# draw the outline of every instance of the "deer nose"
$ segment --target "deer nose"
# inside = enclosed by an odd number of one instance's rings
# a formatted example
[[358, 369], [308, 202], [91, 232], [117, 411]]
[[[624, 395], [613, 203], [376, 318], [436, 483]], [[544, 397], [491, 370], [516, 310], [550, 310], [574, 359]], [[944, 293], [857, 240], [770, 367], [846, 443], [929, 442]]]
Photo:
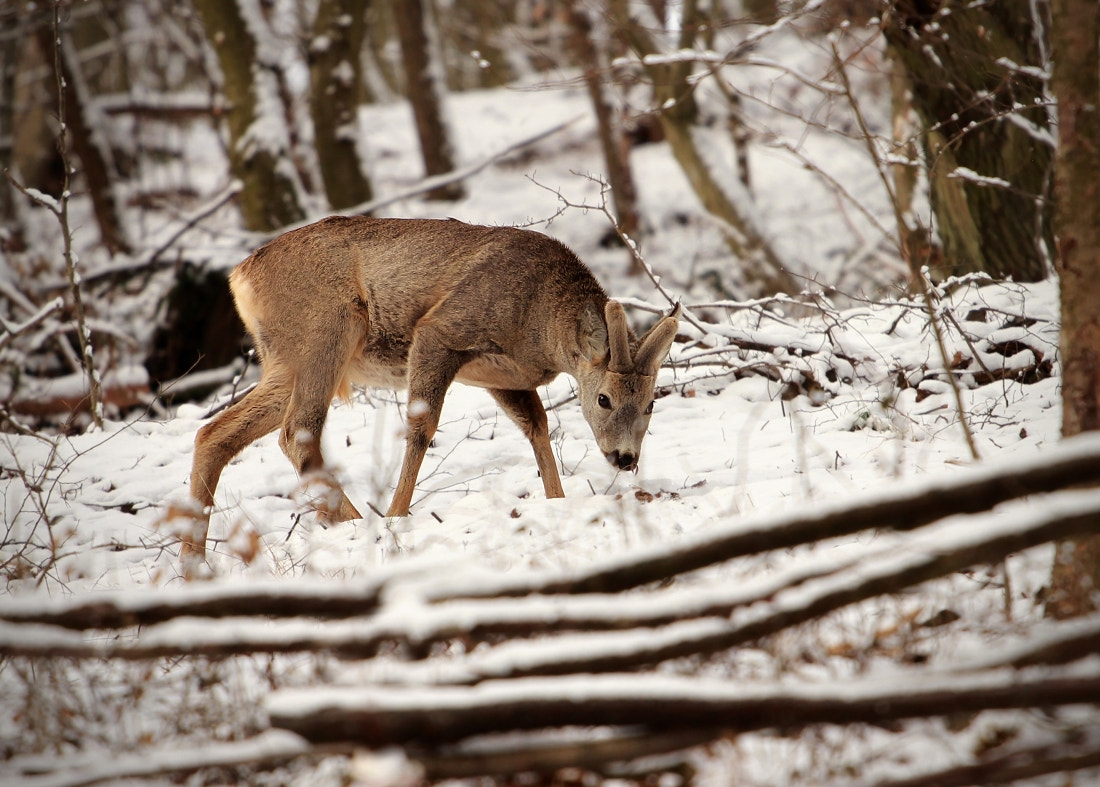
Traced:
[[605, 455], [611, 464], [621, 470], [631, 470], [635, 468], [637, 464], [637, 458], [633, 453], [627, 452], [620, 452], [616, 450]]

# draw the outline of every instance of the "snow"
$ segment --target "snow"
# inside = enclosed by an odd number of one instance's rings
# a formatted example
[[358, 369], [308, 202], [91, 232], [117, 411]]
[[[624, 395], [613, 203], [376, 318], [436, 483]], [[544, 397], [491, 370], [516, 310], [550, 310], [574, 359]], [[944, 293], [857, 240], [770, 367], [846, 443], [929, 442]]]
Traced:
[[56, 198], [37, 189], [28, 187], [25, 191], [27, 195], [37, 202], [48, 208], [56, 214], [60, 214], [62, 210], [61, 204]]
[[981, 175], [973, 170], [962, 166], [958, 166], [948, 174], [949, 178], [961, 179], [980, 186], [995, 186], [1005, 188], [1011, 187], [1011, 183], [1002, 178]]
[[70, 761], [65, 769], [38, 776], [26, 776], [20, 782], [23, 787], [67, 787], [159, 775], [204, 766], [232, 765], [284, 759], [307, 753], [311, 747], [303, 738], [285, 731], [271, 729], [247, 741], [223, 743], [192, 748], [166, 747], [143, 751], [139, 754], [126, 754], [108, 759], [96, 757]]
[[[407, 519], [383, 519], [400, 467], [405, 419], [417, 409], [389, 391], [365, 391], [332, 407], [324, 437], [324, 453], [364, 519], [325, 527], [294, 501], [298, 481], [272, 433], [244, 450], [221, 477], [212, 518], [207, 581], [185, 581], [169, 507], [187, 504], [193, 436], [229, 390], [207, 403], [183, 405], [163, 419], [143, 416], [107, 423], [103, 431], [52, 438], [0, 434], [1, 564], [8, 568], [0, 616], [43, 615], [110, 600], [139, 616], [157, 604], [185, 606], [213, 599], [363, 597], [362, 615], [345, 621], [182, 618], [109, 635], [3, 623], [0, 646], [129, 648], [255, 641], [278, 649], [309, 638], [333, 649], [398, 635], [413, 643], [447, 636], [457, 628], [518, 619], [549, 629], [572, 616], [613, 622], [628, 615], [685, 616], [719, 603], [741, 607], [663, 627], [532, 639], [411, 664], [395, 658], [335, 665], [324, 656], [142, 664], [108, 660], [56, 666], [52, 695], [6, 660], [0, 666], [0, 738], [32, 752], [49, 725], [25, 714], [56, 697], [96, 720], [59, 746], [64, 768], [48, 776], [27, 776], [28, 755], [0, 763], [0, 780], [63, 785], [73, 773], [146, 776], [138, 765], [229, 742], [255, 728], [265, 712], [298, 713], [317, 703], [359, 700], [464, 704], [472, 694], [496, 702], [522, 687], [560, 696], [561, 682], [488, 683], [483, 688], [438, 685], [509, 674], [567, 654], [628, 653], [686, 637], [718, 637], [824, 593], [920, 562], [951, 545], [1096, 506], [1094, 492], [1017, 502], [978, 517], [945, 520], [915, 540], [889, 531], [862, 531], [819, 544], [742, 557], [675, 580], [671, 587], [610, 596], [443, 600], [447, 593], [505, 590], [553, 577], [568, 577], [709, 540], [900, 493], [929, 494], [983, 475], [1092, 449], [1088, 442], [1060, 446], [1061, 405], [1057, 363], [1058, 283], [1004, 284], [973, 277], [944, 283], [939, 307], [966, 327], [947, 326], [948, 353], [984, 363], [952, 369], [984, 463], [974, 462], [961, 434], [953, 398], [922, 307], [907, 298], [866, 300], [856, 288], [814, 310], [780, 298], [741, 303], [702, 284], [706, 273], [722, 285], [736, 285], [735, 264], [664, 145], [645, 145], [632, 152], [641, 211], [653, 230], [640, 244], [648, 263], [685, 307], [680, 333], [692, 341], [674, 346], [637, 474], [617, 473], [598, 452], [566, 377], [543, 389], [566, 498], [546, 501], [529, 444], [483, 391], [456, 385], [450, 392]], [[891, 651], [926, 655], [938, 669], [1026, 649], [1027, 633], [1043, 616], [1037, 591], [1047, 579], [1051, 548], [1038, 547], [1007, 559], [1012, 594], [1007, 603], [996, 571], [959, 571], [895, 597], [869, 597], [825, 619], [744, 644], [720, 660], [697, 664], [704, 696], [743, 698], [773, 694], [795, 676], [806, 693], [825, 692], [836, 678], [865, 675], [879, 689], [898, 682]], [[572, 82], [549, 91], [530, 84], [447, 96], [460, 167], [472, 165], [549, 128], [556, 132], [471, 174], [463, 201], [439, 204], [405, 196], [381, 211], [390, 215], [450, 217], [487, 224], [530, 224], [569, 243], [591, 267], [640, 322], [669, 307], [647, 279], [627, 279], [625, 250], [600, 246], [608, 224], [599, 210], [563, 209], [558, 191], [574, 204], [598, 204], [599, 188], [582, 174], [602, 171], [585, 90]], [[797, 267], [827, 283], [839, 282], [869, 248], [872, 260], [889, 258], [877, 228], [893, 221], [876, 173], [857, 144], [769, 116], [756, 100], [746, 102], [751, 123], [776, 134], [750, 148], [755, 221]], [[744, 784], [820, 784], [813, 768], [795, 773], [817, 750], [859, 769], [871, 755], [900, 771], [970, 755], [963, 743], [933, 723], [894, 733], [873, 729], [834, 745], [747, 734], [717, 747], [699, 782], [727, 783], [735, 768]], [[837, 87], [803, 90], [823, 55], [779, 34], [780, 51], [761, 52], [732, 77], [751, 95], [805, 116], [828, 115]], [[376, 193], [392, 196], [416, 184], [421, 167], [410, 111], [399, 103], [364, 107], [359, 120]], [[570, 695], [681, 696], [687, 681], [666, 664], [658, 674], [571, 678]], [[225, 266], [241, 236], [190, 234], [192, 249]], [[283, 147], [287, 129], [283, 122], [252, 128], [250, 142]], [[39, 396], [83, 395], [84, 383], [74, 375]], [[1042, 355], [1054, 375], [1024, 384], [1014, 373], [1034, 367]], [[961, 616], [949, 626], [905, 626], [946, 609]], [[142, 385], [143, 370], [127, 366], [107, 383]], [[802, 164], [809, 158], [844, 187], [839, 195]], [[292, 753], [299, 739], [266, 732], [274, 750]], [[168, 224], [142, 240], [155, 249], [175, 232]], [[208, 198], [226, 184], [199, 171]], [[293, 783], [340, 783], [306, 770]], [[195, 155], [211, 156], [201, 131], [196, 130]], [[1017, 729], [1039, 722], [1013, 717]], [[908, 752], [909, 766], [889, 753]]]

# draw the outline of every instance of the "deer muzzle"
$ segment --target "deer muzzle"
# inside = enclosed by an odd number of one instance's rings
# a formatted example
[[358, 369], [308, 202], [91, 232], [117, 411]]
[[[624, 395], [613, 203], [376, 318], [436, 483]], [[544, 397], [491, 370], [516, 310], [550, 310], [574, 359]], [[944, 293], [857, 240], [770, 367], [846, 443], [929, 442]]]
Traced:
[[615, 449], [614, 451], [604, 453], [610, 464], [620, 470], [627, 471], [636, 471], [638, 458], [636, 454], [629, 452], [621, 452]]

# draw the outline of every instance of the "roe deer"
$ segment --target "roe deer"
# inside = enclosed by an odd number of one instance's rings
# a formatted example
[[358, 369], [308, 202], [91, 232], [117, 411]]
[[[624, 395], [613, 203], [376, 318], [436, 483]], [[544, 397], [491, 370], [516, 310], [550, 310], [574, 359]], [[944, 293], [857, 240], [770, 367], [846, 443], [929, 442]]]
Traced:
[[[531, 442], [547, 498], [564, 497], [549, 438], [546, 412], [535, 389], [565, 372], [577, 379], [581, 409], [609, 463], [622, 470], [635, 470], [652, 409], [656, 376], [676, 334], [678, 306], [638, 341], [630, 331], [621, 305], [609, 299], [586, 266], [564, 244], [534, 231], [470, 225], [456, 220], [379, 219], [335, 216], [285, 234], [257, 250], [229, 275], [237, 309], [254, 341], [261, 363], [261, 379], [252, 391], [197, 432], [190, 491], [202, 511], [193, 542], [183, 544], [188, 554], [203, 554], [214, 491], [226, 463], [251, 442], [281, 426], [279, 444], [300, 475], [322, 469], [321, 434], [332, 399], [350, 396], [352, 385], [408, 389], [407, 442], [399, 480], [387, 516], [407, 516], [422, 460], [436, 430], [446, 390], [454, 380], [486, 388]], [[361, 516], [341, 490], [338, 510], [319, 510], [336, 522]]]

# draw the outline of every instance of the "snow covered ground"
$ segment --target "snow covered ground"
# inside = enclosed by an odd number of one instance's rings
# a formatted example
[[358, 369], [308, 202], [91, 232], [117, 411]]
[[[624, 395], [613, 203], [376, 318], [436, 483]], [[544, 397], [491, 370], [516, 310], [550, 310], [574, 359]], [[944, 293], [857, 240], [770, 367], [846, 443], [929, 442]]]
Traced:
[[[705, 334], [687, 324], [659, 381], [661, 391], [637, 474], [615, 473], [596, 448], [565, 377], [544, 389], [566, 499], [545, 501], [529, 444], [483, 391], [456, 385], [449, 393], [438, 434], [423, 466], [410, 517], [390, 522], [372, 512], [362, 520], [323, 528], [301, 505], [298, 480], [271, 434], [248, 448], [226, 470], [218, 490], [208, 558], [210, 577], [237, 582], [353, 579], [410, 561], [511, 575], [531, 570], [578, 568], [655, 545], [671, 545], [753, 515], [799, 511], [933, 478], [966, 474], [974, 462], [923, 311], [912, 302], [862, 303], [856, 290], [846, 305], [806, 314], [768, 315], [759, 309], [699, 308], [716, 327]], [[166, 505], [186, 499], [193, 435], [218, 402], [182, 406], [167, 420], [138, 417], [70, 438], [0, 435], [4, 589], [14, 599], [63, 598], [110, 590], [143, 593], [184, 583]], [[95, 759], [156, 742], [236, 739], [256, 724], [267, 685], [308, 685], [329, 667], [305, 658], [269, 662], [256, 657], [182, 667], [91, 661], [31, 666], [17, 659], [0, 663], [0, 739], [6, 740], [0, 782], [32, 755], [81, 753]], [[598, 188], [582, 174], [601, 170], [584, 90], [569, 86], [549, 91], [501, 90], [453, 96], [452, 110], [461, 158], [471, 163], [571, 116], [579, 119], [561, 132], [473, 177], [468, 198], [451, 205], [408, 200], [387, 207], [388, 215], [445, 216], [486, 224], [531, 224], [566, 241], [592, 266], [612, 295], [668, 308], [647, 279], [625, 277], [626, 251], [599, 245], [609, 226], [600, 212], [562, 207], [557, 190], [573, 202], [598, 203]], [[826, 681], [914, 652], [946, 664], [958, 653], [996, 647], [1041, 617], [1034, 594], [1046, 579], [1050, 549], [1038, 549], [1008, 562], [1012, 598], [1006, 611], [1000, 568], [956, 575], [909, 594], [867, 602], [700, 668], [722, 679], [757, 680], [793, 675]], [[912, 725], [907, 734], [829, 728], [793, 741], [752, 734], [719, 743], [702, 760], [699, 784], [808, 784], [859, 772], [868, 760], [928, 766], [975, 753], [1004, 717], [989, 713], [958, 734], [934, 722]], [[886, 244], [793, 157], [756, 147], [752, 163], [759, 218], [800, 272], [833, 283], [853, 261], [881, 254]], [[686, 307], [711, 300], [701, 274], [733, 265], [664, 145], [649, 145], [634, 151], [642, 211], [655, 232], [642, 246], [648, 262]], [[954, 287], [942, 306], [967, 325], [968, 337], [949, 330], [949, 355], [982, 356], [990, 365], [1056, 360], [1057, 284], [993, 285], [977, 280]], [[332, 409], [325, 434], [325, 454], [359, 510], [387, 508], [403, 450], [403, 397], [387, 391], [366, 391]], [[1006, 380], [977, 383], [978, 363], [959, 371], [964, 409], [982, 459], [1030, 459], [1059, 440], [1060, 403], [1057, 373], [1029, 384]], [[396, 105], [364, 109], [363, 131], [378, 192], [396, 191], [420, 178], [407, 107]], [[873, 170], [852, 141], [815, 134], [805, 148], [887, 222]], [[700, 582], [737, 583], [781, 570], [793, 556], [782, 552], [742, 559]], [[718, 356], [708, 350], [731, 336], [785, 349]], [[338, 783], [332, 767], [287, 771], [285, 781], [302, 784]], [[916, 627], [945, 609], [960, 617], [948, 626]], [[863, 533], [828, 548], [859, 549], [879, 536]], [[1016, 341], [1016, 356], [992, 351]], [[636, 309], [639, 324], [653, 316]]]

